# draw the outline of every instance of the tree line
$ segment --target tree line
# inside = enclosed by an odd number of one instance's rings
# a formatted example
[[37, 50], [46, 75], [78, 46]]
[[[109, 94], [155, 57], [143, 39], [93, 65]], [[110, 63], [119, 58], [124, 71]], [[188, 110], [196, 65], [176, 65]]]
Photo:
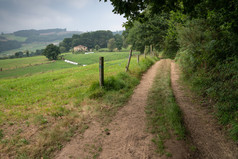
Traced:
[[128, 20], [125, 25], [126, 30], [123, 34], [127, 41], [134, 48], [144, 52], [148, 46], [152, 46], [158, 51], [162, 51], [164, 56], [177, 59], [184, 73], [186, 79], [190, 81], [192, 86], [202, 95], [211, 98], [216, 104], [217, 116], [223, 124], [227, 126], [232, 137], [238, 141], [238, 113], [238, 99], [237, 95], [238, 85], [238, 35], [238, 11], [237, 13], [238, 4], [238, 0], [221, 0], [217, 1], [211, 0], [198, 0], [194, 1], [182, 0], [126, 0], [110, 0], [114, 8], [113, 12], [124, 16]]
[[35, 51], [31, 51], [31, 52], [28, 50], [15, 52], [14, 55], [7, 56], [3, 57], [0, 57], [0, 60], [9, 59], [18, 58], [29, 57], [42, 55], [42, 54], [44, 51], [44, 49], [38, 49]]
[[[113, 34], [111, 31], [106, 31], [100, 30], [102, 31], [89, 32], [78, 35], [76, 34], [73, 35], [72, 38], [65, 38], [59, 45], [61, 53], [62, 52], [71, 51], [69, 50], [76, 46], [81, 45], [88, 47], [88, 49], [94, 49], [98, 50], [100, 48], [107, 48], [108, 44], [110, 47], [111, 48], [109, 49], [118, 47], [118, 50], [121, 50], [123, 42], [122, 36], [118, 34], [114, 35]], [[109, 41], [109, 44], [108, 43]]]

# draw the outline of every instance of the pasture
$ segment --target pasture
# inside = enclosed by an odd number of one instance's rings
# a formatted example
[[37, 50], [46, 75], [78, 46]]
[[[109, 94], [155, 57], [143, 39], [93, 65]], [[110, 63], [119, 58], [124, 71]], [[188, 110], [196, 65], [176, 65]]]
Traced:
[[[9, 50], [8, 51], [4, 51], [0, 53], [0, 56], [6, 56], [13, 55], [17, 52], [21, 51], [25, 51], [27, 50], [31, 52], [33, 52], [37, 50], [37, 49], [41, 50], [39, 49], [43, 49], [50, 43], [48, 42], [35, 42], [31, 43], [28, 44], [26, 43], [22, 44], [22, 46], [20, 47], [21, 48]], [[58, 43], [58, 41], [55, 41], [55, 43]]]
[[[132, 93], [135, 86], [139, 83], [140, 75], [153, 63], [154, 59], [150, 58], [142, 59], [138, 65], [136, 58], [132, 58], [129, 72], [125, 74], [125, 67], [127, 63], [126, 54], [120, 55], [116, 55], [114, 59], [121, 57], [121, 60], [113, 60], [113, 53], [105, 53], [105, 66], [105, 89], [101, 89], [98, 85], [98, 58], [94, 60], [88, 59], [88, 64], [95, 63], [84, 67], [72, 65], [59, 61], [48, 64], [44, 64], [30, 67], [25, 67], [6, 71], [13, 71], [12, 74], [16, 74], [16, 72], [23, 72], [18, 74], [18, 78], [0, 78], [0, 153], [2, 158], [7, 157], [3, 154], [14, 156], [20, 158], [25, 158], [50, 157], [54, 151], [61, 149], [64, 143], [70, 140], [74, 133], [83, 133], [86, 129], [91, 117], [103, 115], [103, 120], [112, 115], [114, 111], [125, 103]], [[32, 75], [20, 69], [29, 69], [33, 70], [34, 67], [38, 69]], [[75, 59], [79, 55], [65, 55]], [[34, 60], [44, 60], [41, 56]], [[91, 57], [96, 54], [90, 54], [84, 56]], [[61, 67], [68, 65], [68, 68]], [[22, 66], [26, 63], [22, 61]], [[45, 65], [45, 70], [42, 69]], [[14, 77], [15, 75], [9, 77]]]
[[[106, 63], [110, 61], [115, 60], [124, 59], [126, 62], [129, 55], [129, 53], [127, 52], [107, 52], [103, 53], [83, 54], [75, 54], [67, 53], [63, 54], [65, 59], [79, 63], [79, 65], [78, 66], [69, 64], [59, 60], [54, 62], [50, 62], [45, 56], [39, 56], [23, 58], [12, 59], [0, 60], [0, 68], [3, 68], [3, 70], [0, 74], [0, 78], [14, 78], [22, 76], [28, 76], [39, 73], [43, 73], [45, 72], [59, 70], [67, 68], [71, 68], [98, 63], [99, 57], [103, 56]], [[136, 51], [135, 54], [139, 54]]]

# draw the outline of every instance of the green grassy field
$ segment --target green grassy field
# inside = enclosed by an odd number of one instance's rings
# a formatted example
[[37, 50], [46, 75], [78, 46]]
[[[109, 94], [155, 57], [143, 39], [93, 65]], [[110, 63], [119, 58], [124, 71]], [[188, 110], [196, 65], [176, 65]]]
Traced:
[[[88, 127], [87, 124], [93, 116], [100, 114], [100, 112], [104, 112], [103, 119], [105, 119], [106, 115], [110, 115], [114, 110], [125, 103], [132, 93], [134, 88], [139, 82], [140, 75], [153, 63], [151, 58], [143, 59], [143, 57], [138, 65], [136, 58], [132, 58], [129, 72], [125, 74], [125, 67], [127, 63], [127, 59], [105, 62], [105, 89], [98, 88], [98, 63], [90, 65], [84, 67], [80, 67], [68, 64], [70, 68], [66, 68], [58, 70], [50, 71], [49, 66], [58, 65], [56, 68], [62, 67], [65, 63], [62, 61], [35, 66], [37, 69], [36, 73], [26, 77], [27, 73], [22, 70], [16, 69], [23, 74], [16, 78], [0, 78], [0, 158], [4, 158], [7, 155], [15, 156], [17, 158], [49, 158], [53, 152], [62, 148], [64, 143], [70, 140], [76, 131], [81, 134]], [[47, 72], [38, 73], [43, 70], [44, 65]], [[25, 69], [30, 68], [32, 71], [34, 67], [25, 67]], [[14, 75], [16, 72], [12, 72]]]
[[5, 35], [0, 35], [8, 39], [9, 40], [15, 40], [21, 42], [23, 42], [28, 38], [26, 37], [15, 36], [14, 34], [3, 34]]
[[[4, 51], [0, 53], [0, 56], [6, 56], [13, 55], [17, 52], [20, 51], [24, 51], [29, 50], [27, 51], [33, 52], [37, 50], [37, 49], [41, 50], [39, 49], [43, 49], [50, 43], [43, 42], [39, 43], [41, 42], [33, 42], [35, 43], [26, 44], [22, 44], [22, 47], [21, 47], [17, 49], [13, 49], [8, 51]], [[60, 41], [54, 41], [56, 42], [51, 42], [53, 43], [57, 43]]]
[[31, 65], [39, 64], [49, 62], [47, 58], [44, 56], [36, 56], [32, 57], [18, 58], [12, 59], [0, 60], [0, 68], [4, 69], [2, 70], [16, 69], [18, 66], [18, 68], [25, 67]]
[[[81, 65], [87, 65], [95, 63], [97, 63], [99, 59], [99, 57], [103, 56], [104, 57], [104, 61], [106, 62], [119, 59], [128, 59], [129, 55], [129, 52], [98, 52], [99, 53], [85, 54], [67, 54], [63, 57], [68, 60], [70, 60], [76, 62], [77, 62]], [[132, 53], [135, 55], [140, 54], [137, 52]]]
[[[105, 53], [83, 54], [75, 54], [67, 53], [63, 55], [65, 55], [65, 59], [80, 63], [79, 64], [79, 66], [66, 63], [62, 61], [51, 62], [47, 60], [44, 56], [40, 56], [24, 58], [0, 60], [0, 68], [3, 68], [4, 71], [0, 72], [0, 78], [13, 78], [23, 76], [28, 76], [39, 73], [43, 73], [49, 71], [53, 71], [62, 69], [67, 68], [73, 68], [78, 67], [83, 65], [87, 65], [91, 64], [98, 63], [100, 55], [104, 57], [105, 65], [110, 61], [120, 59], [124, 59], [124, 61], [122, 62], [127, 61], [127, 60], [129, 53], [127, 52], [109, 52]], [[118, 63], [115, 62], [109, 65], [115, 65], [119, 64], [120, 66], [120, 62]], [[137, 52], [134, 54], [138, 54]]]

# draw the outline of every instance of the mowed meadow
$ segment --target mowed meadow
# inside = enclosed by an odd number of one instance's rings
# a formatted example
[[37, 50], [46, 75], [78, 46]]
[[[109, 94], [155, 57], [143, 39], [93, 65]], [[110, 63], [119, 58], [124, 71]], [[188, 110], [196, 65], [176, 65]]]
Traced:
[[[153, 57], [144, 58], [140, 55], [140, 62], [138, 65], [136, 57], [132, 57], [130, 65], [129, 72], [124, 72], [128, 59], [129, 52], [119, 52], [111, 53], [107, 53], [97, 53], [85, 55], [65, 53], [64, 58], [79, 63], [79, 65], [71, 65], [61, 60], [52, 62], [48, 61], [44, 56], [15, 59], [3, 60], [0, 61], [0, 67], [4, 69], [0, 74], [0, 152], [0, 158], [8, 157], [19, 158], [50, 158], [55, 151], [62, 149], [63, 145], [73, 137], [75, 133], [83, 133], [87, 128], [92, 118], [98, 118], [106, 123], [116, 110], [126, 102], [132, 93], [134, 88], [139, 82], [142, 73], [148, 69], [157, 59]], [[98, 61], [100, 56], [104, 56], [105, 60], [105, 88], [100, 88], [98, 83], [99, 75]], [[80, 65], [88, 65], [84, 67]]]

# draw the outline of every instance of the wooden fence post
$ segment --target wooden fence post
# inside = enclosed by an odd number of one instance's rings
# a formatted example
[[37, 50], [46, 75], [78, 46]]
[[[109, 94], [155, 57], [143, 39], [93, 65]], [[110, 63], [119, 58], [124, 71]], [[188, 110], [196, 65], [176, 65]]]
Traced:
[[144, 52], [144, 58], [146, 58], [146, 47], [145, 45]]
[[126, 65], [126, 73], [129, 69], [129, 67], [132, 54], [132, 48], [130, 51], [127, 67]]
[[104, 85], [104, 57], [100, 57], [99, 60], [99, 83], [102, 88]]
[[139, 65], [139, 56], [141, 55], [137, 55], [137, 62]]

